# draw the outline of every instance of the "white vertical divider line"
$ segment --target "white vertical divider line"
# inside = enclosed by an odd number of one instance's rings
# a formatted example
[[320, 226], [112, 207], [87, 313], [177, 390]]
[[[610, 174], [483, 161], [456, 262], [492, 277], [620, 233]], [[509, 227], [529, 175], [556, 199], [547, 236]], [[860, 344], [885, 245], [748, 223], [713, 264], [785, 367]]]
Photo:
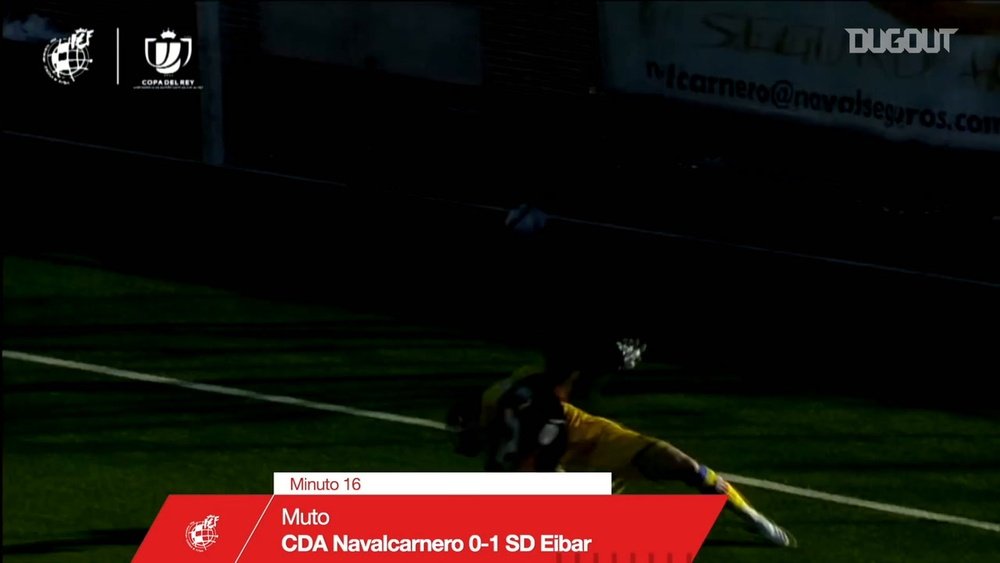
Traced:
[[120, 85], [120, 28], [116, 26], [116, 85]]
[[276, 495], [272, 494], [267, 504], [259, 517], [257, 522], [252, 530], [245, 543], [238, 555], [234, 561], [234, 563], [238, 563], [248, 545], [251, 540], [274, 499]]

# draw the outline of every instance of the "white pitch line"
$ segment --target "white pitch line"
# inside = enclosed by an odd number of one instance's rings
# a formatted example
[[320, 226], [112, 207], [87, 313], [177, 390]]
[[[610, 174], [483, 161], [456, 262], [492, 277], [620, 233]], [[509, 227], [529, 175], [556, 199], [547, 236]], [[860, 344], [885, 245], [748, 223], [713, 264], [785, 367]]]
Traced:
[[833, 503], [863, 508], [916, 518], [966, 526], [1000, 533], [1000, 524], [982, 521], [890, 504], [871, 501], [804, 488], [786, 485], [780, 483], [743, 476], [728, 474], [722, 474], [724, 478], [734, 483]]
[[97, 365], [14, 351], [3, 350], [2, 357], [11, 359], [100, 374], [138, 381], [171, 385], [201, 391], [237, 397], [343, 414], [441, 430], [447, 430], [447, 426], [441, 422], [389, 413], [355, 408], [341, 405], [311, 401], [288, 396], [266, 394], [253, 391], [211, 384], [199, 383], [168, 377], [149, 374]]
[[[273, 395], [219, 385], [199, 383], [161, 376], [15, 351], [3, 350], [3, 358], [105, 375], [144, 382], [165, 384], [200, 391], [294, 406], [440, 430], [450, 430], [445, 424], [431, 420], [312, 401], [287, 396]], [[782, 484], [776, 482], [725, 473], [724, 477], [734, 483], [812, 499], [921, 519], [970, 527], [1000, 533], [1000, 524], [902, 506], [877, 502]]]

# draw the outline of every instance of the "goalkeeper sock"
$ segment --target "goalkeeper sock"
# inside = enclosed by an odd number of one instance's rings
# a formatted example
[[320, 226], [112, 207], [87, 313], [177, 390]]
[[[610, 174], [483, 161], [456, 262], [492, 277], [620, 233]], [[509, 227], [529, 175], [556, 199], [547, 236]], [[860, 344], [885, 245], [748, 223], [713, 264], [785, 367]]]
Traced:
[[698, 487], [701, 492], [711, 494], [724, 494], [727, 498], [726, 507], [735, 512], [743, 518], [749, 521], [755, 522], [762, 517], [746, 500], [739, 491], [714, 471], [703, 465], [699, 465], [698, 474], [700, 481]]
[[699, 463], [668, 443], [661, 441], [656, 441], [640, 452], [633, 460], [633, 464], [642, 476], [651, 480], [678, 479], [704, 493], [725, 495], [728, 501], [725, 505], [748, 522], [758, 524], [766, 519], [755, 510], [733, 486], [711, 469]]

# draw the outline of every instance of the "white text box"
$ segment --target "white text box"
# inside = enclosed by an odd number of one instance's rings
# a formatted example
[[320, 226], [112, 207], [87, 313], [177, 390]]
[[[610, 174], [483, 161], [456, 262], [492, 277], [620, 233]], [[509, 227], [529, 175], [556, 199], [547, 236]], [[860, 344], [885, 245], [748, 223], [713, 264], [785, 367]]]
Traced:
[[610, 473], [578, 473], [556, 472], [548, 473], [450, 472], [275, 472], [274, 477], [274, 494], [285, 495], [538, 495], [601, 495], [612, 494], [612, 479]]

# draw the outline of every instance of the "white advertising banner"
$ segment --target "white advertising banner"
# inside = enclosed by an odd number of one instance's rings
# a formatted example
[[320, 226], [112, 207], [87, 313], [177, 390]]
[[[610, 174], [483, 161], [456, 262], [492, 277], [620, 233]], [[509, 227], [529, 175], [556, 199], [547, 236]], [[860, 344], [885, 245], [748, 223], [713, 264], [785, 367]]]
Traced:
[[[952, 2], [908, 4], [899, 2], [660, 2], [601, 2], [600, 15], [605, 87], [611, 91], [654, 95], [793, 118], [823, 125], [860, 128], [895, 140], [914, 140], [957, 147], [1000, 150], [1000, 3]], [[849, 39], [857, 35], [854, 49]]]

